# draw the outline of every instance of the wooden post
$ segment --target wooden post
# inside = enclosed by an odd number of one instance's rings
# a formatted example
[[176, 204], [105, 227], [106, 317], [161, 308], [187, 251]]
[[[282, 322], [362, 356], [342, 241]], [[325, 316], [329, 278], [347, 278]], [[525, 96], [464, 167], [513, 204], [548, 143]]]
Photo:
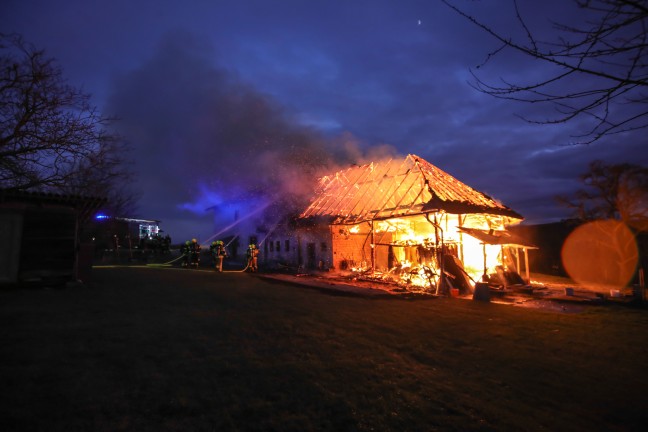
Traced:
[[525, 256], [525, 264], [526, 276], [526, 280], [527, 284], [530, 284], [530, 272], [529, 265], [528, 252], [528, 248], [524, 247], [526, 248], [523, 248]]
[[[462, 263], [462, 265], [465, 265], [464, 247], [463, 240], [463, 233], [460, 229], [459, 232], [459, 249], [460, 259]], [[462, 215], [457, 215], [458, 219], [458, 226], [461, 227], [463, 226]]]
[[486, 244], [484, 243], [482, 243], [483, 249], [483, 264], [484, 268], [483, 275], [482, 279], [485, 281], [487, 280], [487, 259]]
[[371, 245], [370, 243], [371, 251], [371, 257], [372, 275], [376, 274], [375, 273], [375, 241], [374, 226], [374, 222], [372, 219], [370, 227], [371, 231]]
[[641, 292], [641, 302], [645, 301], [646, 297], [645, 292], [645, 288], [644, 269], [640, 268], [638, 272], [639, 280], [639, 288]]
[[435, 242], [438, 252], [440, 249], [440, 254], [436, 256], [440, 258], [438, 263], [439, 265], [439, 277], [438, 281], [439, 287], [437, 287], [437, 295], [440, 287], [442, 294], [450, 294], [445, 292], [446, 288], [445, 285], [446, 281], [444, 260], [445, 262], [445, 255], [443, 238], [443, 234], [441, 231], [441, 246], [439, 250], [439, 232], [440, 228], [437, 217], [437, 213], [434, 213], [435, 240]]

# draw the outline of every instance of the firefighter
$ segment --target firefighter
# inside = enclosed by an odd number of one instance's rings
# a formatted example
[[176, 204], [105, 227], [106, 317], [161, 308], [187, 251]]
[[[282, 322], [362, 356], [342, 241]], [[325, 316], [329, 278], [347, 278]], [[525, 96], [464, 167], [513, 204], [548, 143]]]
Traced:
[[227, 255], [226, 249], [223, 241], [217, 240], [219, 241], [214, 241], [210, 247], [210, 251], [215, 267], [218, 272], [222, 272], [223, 266], [223, 260]]
[[259, 269], [257, 264], [259, 251], [256, 247], [255, 244], [250, 244], [247, 250], [247, 264], [248, 268], [251, 272], [255, 272]]
[[188, 239], [182, 246], [181, 248], [181, 252], [184, 258], [183, 257], [182, 265], [183, 267], [188, 268], [190, 264], [190, 247], [191, 243]]
[[216, 269], [217, 267], [217, 262], [218, 262], [217, 258], [218, 256], [217, 251], [218, 243], [217, 241], [213, 241], [209, 247], [209, 253], [212, 260], [212, 264], [213, 264]]
[[190, 265], [193, 267], [198, 268], [200, 260], [200, 255], [201, 247], [200, 245], [194, 237], [189, 245]]

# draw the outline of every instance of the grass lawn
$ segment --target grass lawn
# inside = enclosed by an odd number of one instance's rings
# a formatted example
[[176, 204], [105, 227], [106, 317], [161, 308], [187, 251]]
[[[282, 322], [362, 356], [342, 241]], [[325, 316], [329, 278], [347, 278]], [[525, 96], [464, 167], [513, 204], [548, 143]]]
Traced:
[[92, 285], [84, 287], [0, 291], [0, 341], [2, 348], [0, 367], [0, 431], [120, 431], [186, 430], [191, 431], [419, 431], [440, 430], [611, 431], [644, 430], [648, 422], [648, 310], [618, 306], [588, 307], [584, 313], [570, 314], [446, 298], [408, 300], [327, 294], [317, 290], [268, 282], [246, 273], [223, 273], [160, 268], [94, 269]]

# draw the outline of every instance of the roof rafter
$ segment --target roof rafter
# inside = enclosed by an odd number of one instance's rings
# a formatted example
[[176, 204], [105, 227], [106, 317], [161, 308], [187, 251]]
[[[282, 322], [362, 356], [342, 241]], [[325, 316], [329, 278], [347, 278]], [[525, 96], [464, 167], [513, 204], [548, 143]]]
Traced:
[[316, 193], [309, 207], [301, 214], [300, 218], [326, 216], [335, 217], [335, 224], [355, 224], [367, 221], [428, 213], [432, 211], [442, 211], [455, 214], [480, 213], [501, 215], [523, 220], [519, 214], [485, 194], [474, 189], [416, 155], [409, 154], [403, 159], [396, 160], [390, 159], [384, 162], [375, 162], [365, 165], [352, 167], [322, 178], [320, 182], [320, 191]]

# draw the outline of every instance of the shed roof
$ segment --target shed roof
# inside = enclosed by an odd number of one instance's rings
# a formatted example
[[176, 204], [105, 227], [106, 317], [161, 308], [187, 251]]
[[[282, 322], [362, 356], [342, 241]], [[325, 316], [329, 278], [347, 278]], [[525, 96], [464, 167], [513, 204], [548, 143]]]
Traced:
[[442, 211], [454, 214], [482, 213], [506, 216], [518, 219], [524, 219], [521, 215], [485, 194], [474, 189], [416, 155], [410, 154], [403, 159], [392, 159], [349, 168], [321, 178], [318, 191], [309, 206], [299, 217], [304, 218], [328, 216], [333, 218], [333, 223], [342, 224], [354, 224], [366, 221], [416, 215], [431, 212]]
[[494, 245], [503, 245], [514, 246], [531, 249], [537, 249], [539, 248], [532, 243], [518, 235], [507, 230], [486, 230], [464, 227], [459, 227], [460, 230], [480, 241], [485, 244]]
[[36, 206], [51, 205], [65, 207], [76, 210], [80, 216], [89, 217], [90, 213], [106, 203], [107, 199], [103, 197], [96, 197], [67, 194], [62, 194], [38, 191], [30, 191], [11, 189], [0, 189], [0, 206], [15, 205], [32, 205]]

